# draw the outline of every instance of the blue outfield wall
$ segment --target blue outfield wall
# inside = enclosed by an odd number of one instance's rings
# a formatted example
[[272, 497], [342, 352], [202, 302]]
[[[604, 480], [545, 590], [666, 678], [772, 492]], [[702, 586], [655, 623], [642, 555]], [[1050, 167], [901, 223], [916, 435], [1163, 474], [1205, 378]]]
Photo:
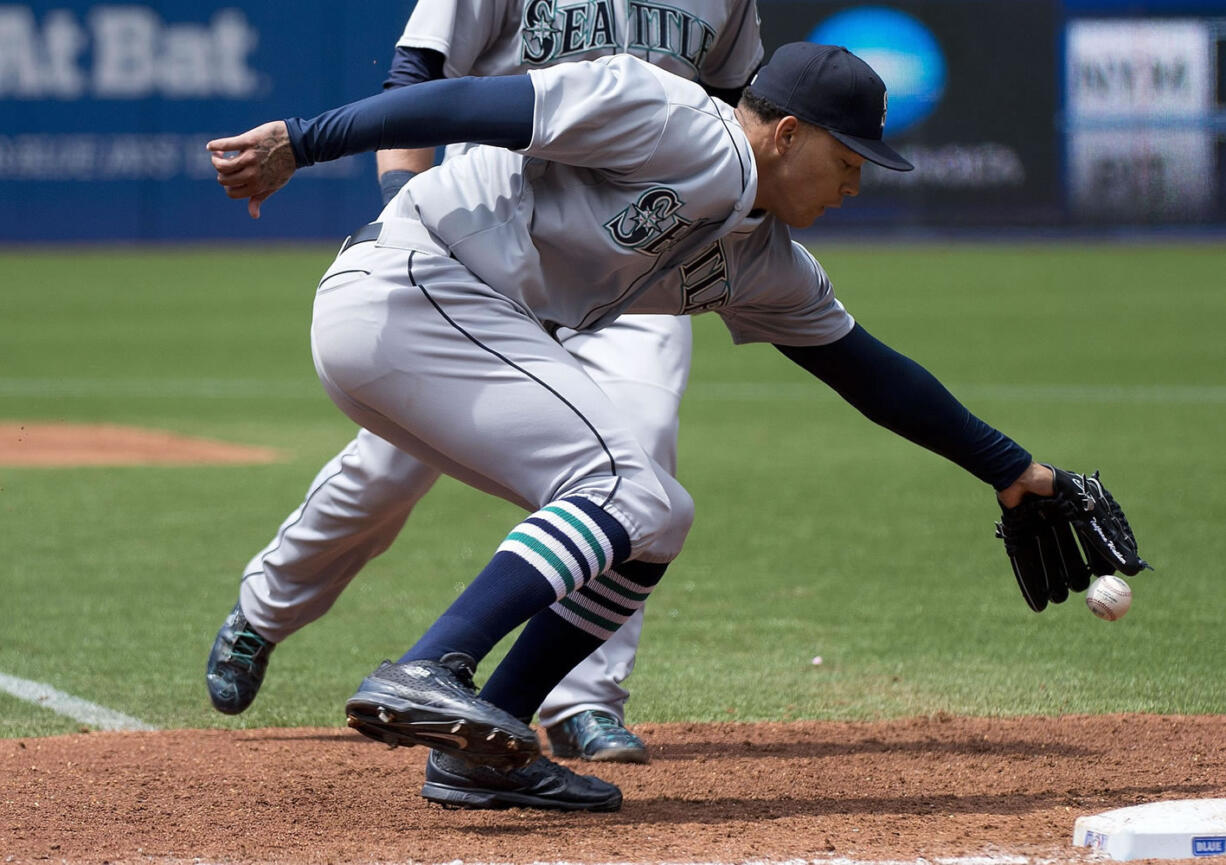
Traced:
[[241, 204], [227, 199], [216, 184], [204, 146], [211, 137], [241, 132], [261, 122], [289, 115], [307, 115], [378, 91], [412, 3], [366, 0], [349, 7], [323, 2], [270, 3], [172, 2], [115, 5], [85, 2], [0, 4], [0, 241], [139, 239], [143, 240], [282, 237], [337, 238], [370, 219], [380, 209], [372, 156], [368, 155], [301, 172], [268, 205], [267, 217], [252, 223]]
[[[758, 0], [767, 51], [783, 42], [806, 38], [844, 43], [878, 67], [891, 91], [887, 136], [920, 166], [912, 175], [866, 171], [863, 197], [823, 221], [823, 228], [882, 226], [1040, 227], [1091, 225], [1222, 225], [1226, 214], [1226, 0]], [[350, 7], [310, 0], [289, 4], [171, 0], [159, 3], [46, 2], [0, 4], [0, 243], [115, 240], [340, 239], [379, 210], [372, 155], [303, 170], [265, 206], [265, 217], [256, 223], [216, 185], [203, 143], [285, 115], [306, 115], [378, 92], [413, 0], [365, 0]], [[557, 14], [589, 0], [549, 0]]]

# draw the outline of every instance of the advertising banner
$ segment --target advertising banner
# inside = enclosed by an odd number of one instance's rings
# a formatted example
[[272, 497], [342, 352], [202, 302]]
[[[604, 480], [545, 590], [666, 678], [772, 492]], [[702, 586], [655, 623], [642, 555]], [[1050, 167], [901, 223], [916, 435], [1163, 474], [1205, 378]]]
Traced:
[[761, 0], [760, 9], [767, 49], [799, 38], [844, 45], [875, 66], [890, 93], [885, 137], [917, 166], [915, 171], [903, 174], [869, 167], [865, 170], [861, 197], [840, 212], [823, 217], [823, 228], [833, 223], [888, 222], [892, 224], [981, 226], [1062, 222], [1064, 205], [1061, 177], [1062, 148], [1057, 123], [1060, 68], [1057, 39], [1060, 29], [1059, 4], [1042, 0], [945, 0], [938, 2], [906, 0], [877, 4]]
[[1069, 208], [1074, 219], [1095, 222], [1202, 222], [1222, 217], [1217, 159], [1220, 133], [1215, 129], [1215, 113], [1219, 110], [1218, 75], [1214, 66], [1221, 47], [1214, 21], [1206, 19], [1076, 19], [1068, 23], [1066, 57], [1066, 101]]
[[[845, 45], [875, 66], [889, 88], [886, 137], [918, 167], [907, 174], [866, 167], [860, 198], [822, 219], [822, 231], [868, 225], [924, 229], [1085, 224], [1222, 223], [1226, 213], [1226, 0], [882, 0], [758, 0], [766, 51], [798, 38]], [[264, 219], [252, 223], [242, 203], [227, 200], [216, 185], [204, 143], [267, 120], [316, 112], [378, 92], [413, 0], [367, 0], [355, 7], [305, 0], [292, 5], [215, 0], [132, 3], [61, 0], [0, 4], [0, 242], [302, 238], [338, 241], [380, 209], [371, 155], [304, 169], [267, 205]]]
[[277, 217], [252, 224], [241, 203], [228, 201], [217, 185], [203, 145], [209, 138], [243, 131], [260, 122], [290, 115], [307, 115], [378, 91], [412, 3], [363, 2], [358, 13], [329, 2], [246, 4], [176, 1], [142, 4], [62, 2], [0, 4], [0, 241], [300, 237], [339, 239], [377, 213], [380, 204], [369, 155], [304, 170], [267, 206]]

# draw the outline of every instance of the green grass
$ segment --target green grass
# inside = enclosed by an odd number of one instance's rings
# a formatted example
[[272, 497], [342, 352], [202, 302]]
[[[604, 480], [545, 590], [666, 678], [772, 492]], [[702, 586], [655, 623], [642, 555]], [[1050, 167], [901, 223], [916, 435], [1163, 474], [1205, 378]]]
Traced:
[[[819, 247], [842, 300], [870, 331], [926, 365], [975, 411], [1045, 459], [1082, 470], [1102, 468], [1158, 571], [1133, 579], [1135, 606], [1113, 625], [1094, 619], [1078, 599], [1035, 616], [1024, 606], [992, 528], [997, 509], [989, 490], [952, 465], [876, 428], [766, 345], [733, 348], [716, 315], [696, 319], [696, 363], [682, 417], [681, 478], [697, 501], [698, 518], [685, 551], [651, 601], [629, 708], [631, 721], [889, 717], [940, 712], [994, 715], [1119, 712], [1210, 713], [1226, 712], [1226, 668], [1221, 664], [1226, 456], [1219, 442], [1226, 426], [1225, 251], [1219, 246], [1033, 245]], [[378, 660], [404, 650], [478, 569], [519, 513], [512, 507], [446, 480], [422, 503], [394, 548], [369, 566], [330, 614], [279, 646], [264, 690], [250, 712], [232, 720], [211, 711], [203, 687], [203, 664], [216, 627], [234, 600], [239, 571], [298, 500], [316, 471], [354, 432], [315, 383], [307, 342], [312, 289], [330, 249], [0, 252], [0, 419], [128, 423], [282, 449], [285, 461], [260, 467], [0, 469], [0, 672], [40, 681], [161, 726], [222, 727], [342, 723], [342, 702]], [[0, 694], [0, 736], [56, 734], [79, 726], [46, 710]]]

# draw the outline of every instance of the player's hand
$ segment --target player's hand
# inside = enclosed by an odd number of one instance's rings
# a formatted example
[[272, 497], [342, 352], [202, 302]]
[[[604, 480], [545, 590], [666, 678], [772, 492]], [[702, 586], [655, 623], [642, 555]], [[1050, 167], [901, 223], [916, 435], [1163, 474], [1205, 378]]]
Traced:
[[259, 219], [261, 203], [289, 181], [296, 169], [296, 163], [289, 140], [286, 124], [281, 120], [261, 125], [237, 136], [212, 140], [206, 146], [211, 153], [211, 161], [218, 174], [218, 181], [231, 199], [249, 198], [248, 211], [253, 219]]
[[1047, 497], [1054, 495], [1054, 473], [1050, 467], [1033, 462], [1012, 485], [997, 493], [998, 499], [1005, 508], [1015, 508], [1029, 494]]

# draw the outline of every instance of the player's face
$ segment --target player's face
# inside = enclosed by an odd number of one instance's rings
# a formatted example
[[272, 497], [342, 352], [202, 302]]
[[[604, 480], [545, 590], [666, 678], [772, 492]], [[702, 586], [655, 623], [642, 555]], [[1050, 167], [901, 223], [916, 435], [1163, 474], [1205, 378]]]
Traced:
[[790, 226], [800, 228], [808, 227], [829, 208], [839, 208], [845, 197], [858, 195], [862, 167], [865, 159], [841, 143], [825, 130], [801, 123], [796, 128], [787, 147], [779, 156], [774, 187], [774, 202], [771, 210], [775, 216]]

